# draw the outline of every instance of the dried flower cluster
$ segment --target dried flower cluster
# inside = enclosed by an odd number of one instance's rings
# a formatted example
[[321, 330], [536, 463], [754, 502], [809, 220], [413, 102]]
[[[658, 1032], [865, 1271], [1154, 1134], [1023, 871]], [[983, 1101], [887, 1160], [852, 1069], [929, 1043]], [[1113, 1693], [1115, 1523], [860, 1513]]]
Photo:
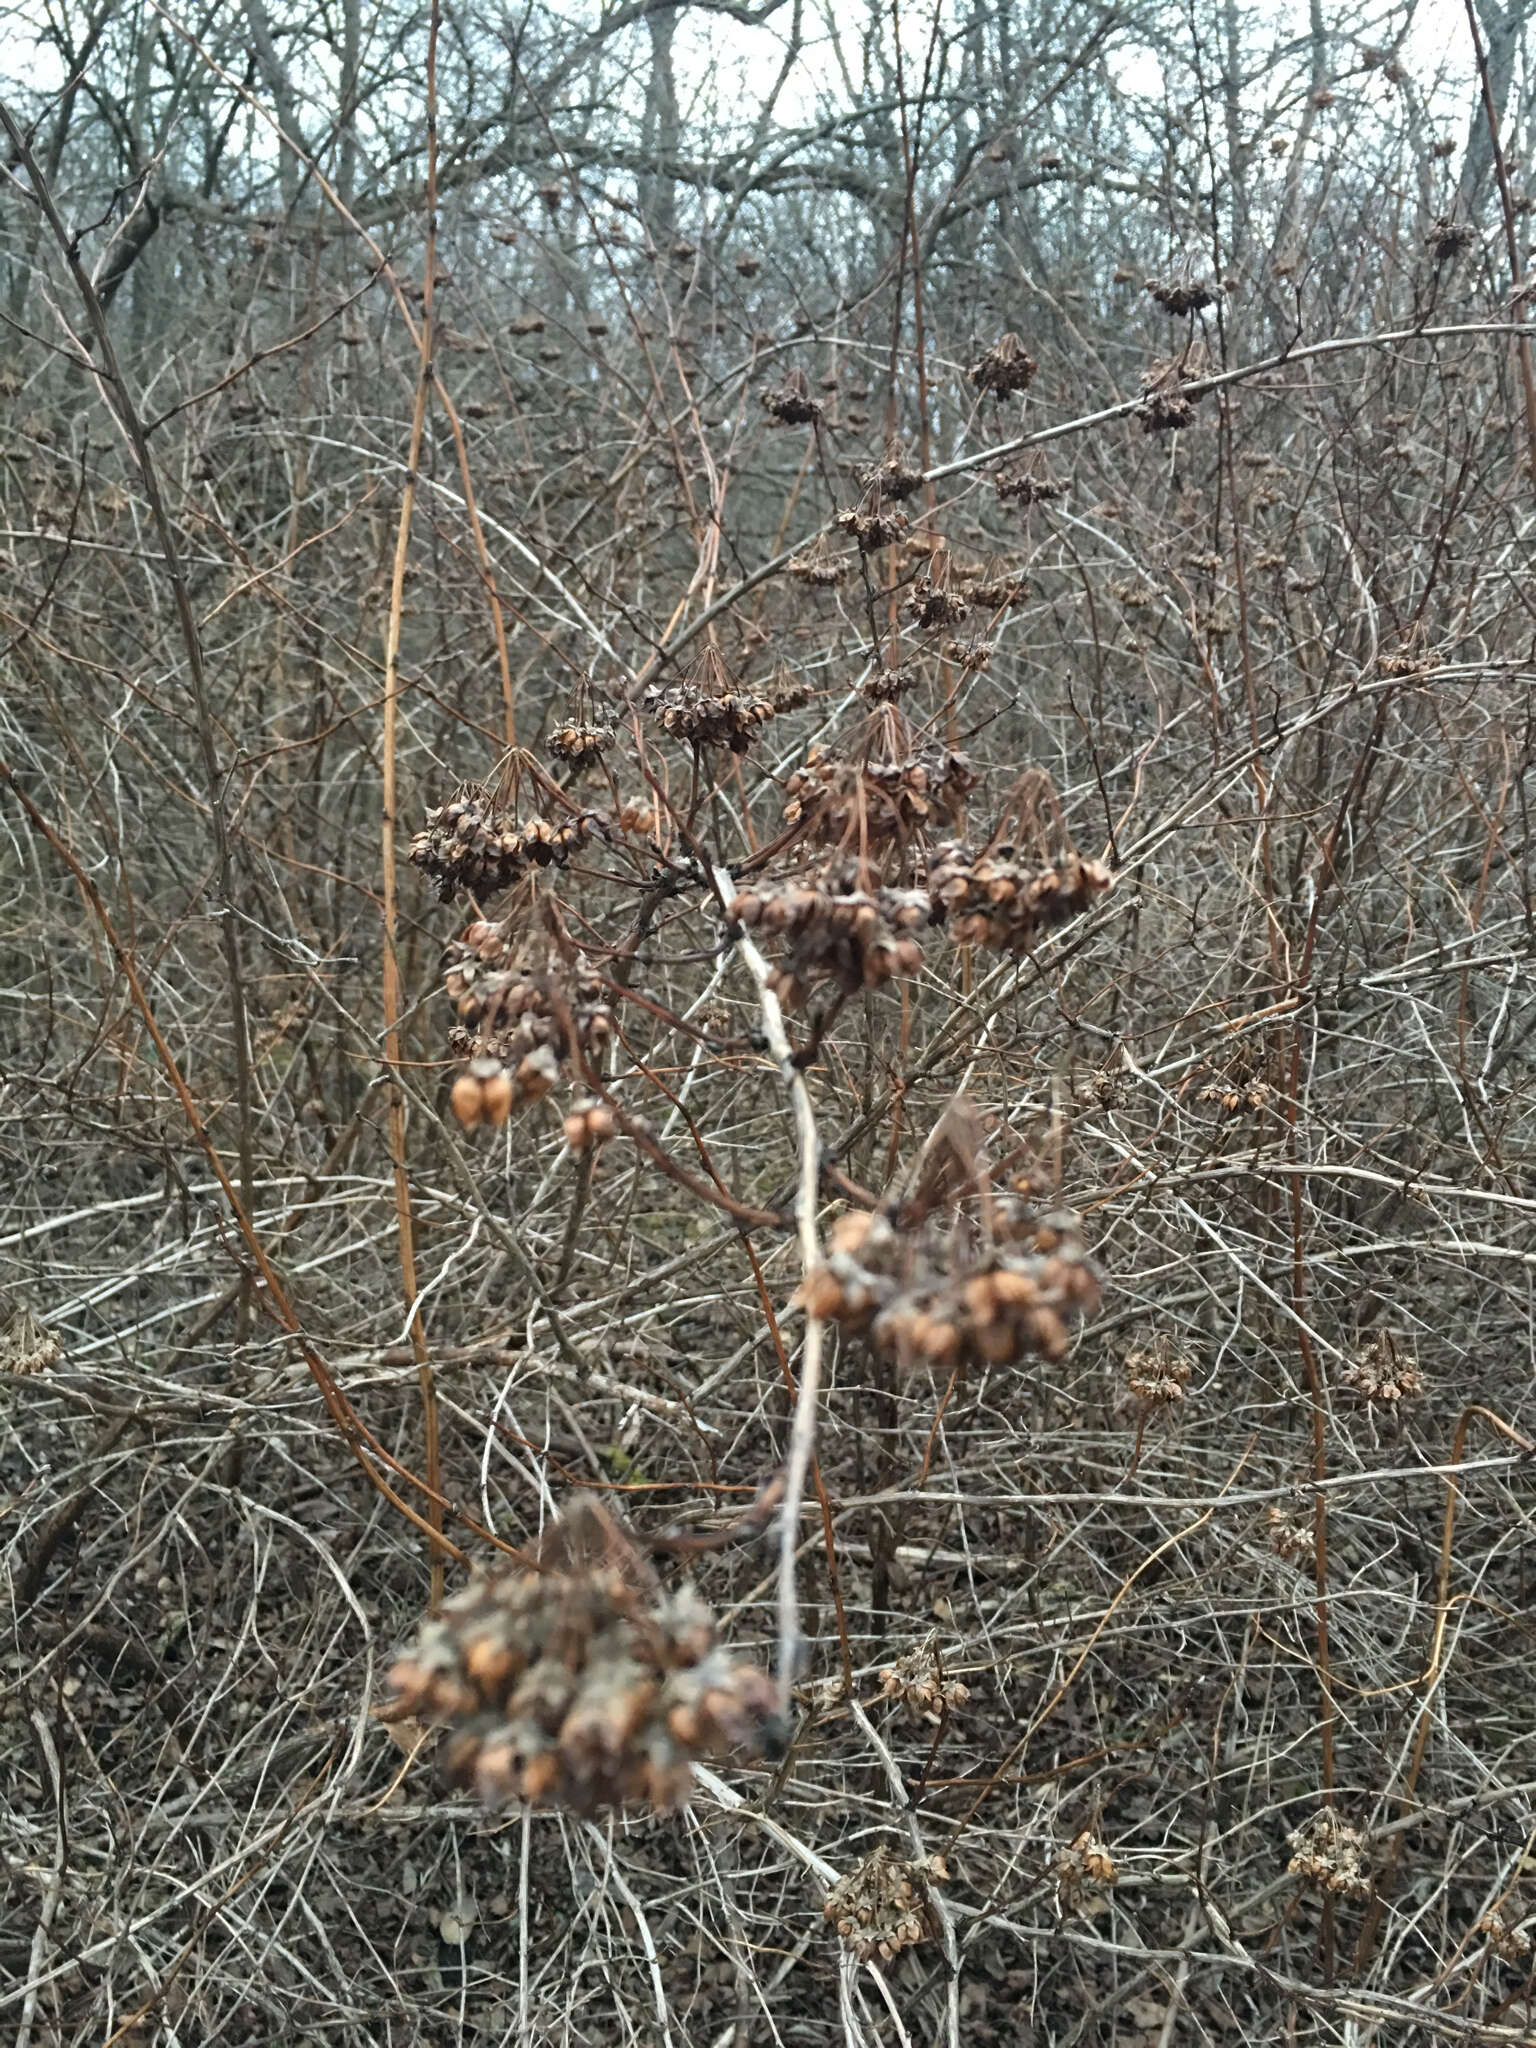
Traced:
[[434, 882], [441, 900], [446, 902], [461, 890], [479, 899], [497, 894], [532, 869], [565, 863], [575, 851], [609, 827], [605, 814], [595, 811], [575, 812], [556, 820], [536, 815], [519, 824], [510, 806], [480, 784], [464, 784], [448, 802], [428, 812], [424, 828], [414, 836], [408, 858]]
[[1445, 264], [1451, 262], [1475, 245], [1478, 239], [1476, 229], [1468, 222], [1456, 220], [1446, 215], [1440, 215], [1431, 224], [1424, 237], [1425, 245], [1435, 264]]
[[1266, 1511], [1266, 1524], [1269, 1547], [1280, 1558], [1293, 1564], [1313, 1566], [1316, 1560], [1315, 1529], [1311, 1523], [1295, 1520], [1277, 1503], [1272, 1503]]
[[730, 905], [730, 915], [746, 926], [782, 937], [786, 942], [786, 962], [773, 971], [772, 984], [787, 1009], [801, 1006], [814, 982], [828, 978], [846, 993], [918, 971], [923, 961], [920, 947], [911, 934], [931, 922], [932, 904], [925, 892], [862, 885], [859, 863], [852, 859], [838, 859], [808, 881], [761, 885], [741, 892]]
[[1413, 1354], [1400, 1349], [1390, 1332], [1384, 1331], [1364, 1345], [1356, 1357], [1343, 1368], [1341, 1379], [1363, 1402], [1388, 1405], [1422, 1396], [1424, 1390], [1424, 1377]]
[[1505, 1902], [1484, 1914], [1477, 1923], [1477, 1932], [1483, 1936], [1494, 1954], [1514, 1968], [1528, 1966], [1536, 1945], [1530, 1925], [1518, 1919], [1518, 1911]]
[[834, 517], [834, 525], [855, 540], [861, 554], [868, 555], [890, 546], [905, 534], [909, 523], [906, 514], [897, 506], [886, 507], [882, 485], [878, 481], [866, 489], [858, 507], [843, 508]]
[[1159, 306], [1176, 317], [1191, 316], [1214, 303], [1214, 292], [1205, 280], [1186, 272], [1165, 278], [1153, 278], [1146, 281], [1145, 290]]
[[892, 443], [882, 461], [863, 469], [858, 479], [864, 487], [893, 501], [901, 501], [913, 495], [922, 485], [925, 476], [921, 466], [910, 458], [900, 443]]
[[935, 1726], [969, 1702], [970, 1690], [960, 1679], [946, 1675], [933, 1635], [922, 1643], [899, 1657], [893, 1665], [883, 1668], [879, 1674], [882, 1697], [900, 1701], [915, 1720]]
[[0, 1324], [0, 1375], [24, 1376], [47, 1371], [57, 1364], [62, 1356], [62, 1346], [56, 1334], [44, 1326], [25, 1305], [14, 1306]]
[[1178, 359], [1155, 362], [1141, 377], [1143, 393], [1137, 409], [1137, 416], [1144, 432], [1153, 433], [1176, 430], [1188, 425], [1194, 414], [1194, 402], [1186, 392], [1184, 368]]
[[1344, 1822], [1333, 1808], [1322, 1808], [1287, 1837], [1292, 1851], [1287, 1871], [1309, 1885], [1335, 1896], [1361, 1899], [1370, 1895], [1372, 1884], [1368, 1862], [1368, 1843], [1364, 1833]]
[[450, 1103], [464, 1127], [504, 1124], [514, 1108], [547, 1094], [559, 1081], [575, 1040], [584, 1055], [598, 1055], [611, 1038], [613, 1021], [602, 984], [526, 903], [517, 903], [502, 921], [477, 920], [450, 949], [443, 982], [459, 1019], [450, 1036], [450, 1045], [469, 1064], [454, 1084]]
[[808, 1275], [799, 1295], [808, 1312], [833, 1320], [902, 1366], [921, 1360], [946, 1368], [1015, 1365], [1030, 1355], [1059, 1360], [1069, 1348], [1072, 1321], [1098, 1306], [1099, 1280], [1083, 1249], [1079, 1219], [1069, 1210], [1039, 1214], [1017, 1195], [992, 1201], [990, 1229], [981, 1234], [960, 1214], [945, 1227], [934, 1218], [910, 1230], [884, 1213], [847, 1213], [832, 1229], [828, 1258]]
[[846, 581], [850, 568], [850, 557], [833, 548], [825, 534], [820, 534], [793, 556], [787, 566], [787, 573], [792, 579], [814, 588], [833, 588]]
[[694, 1759], [725, 1754], [771, 1755], [783, 1744], [774, 1688], [761, 1669], [733, 1659], [717, 1645], [710, 1612], [687, 1587], [665, 1595], [629, 1540], [600, 1508], [583, 1500], [550, 1532], [533, 1566], [474, 1581], [422, 1625], [416, 1647], [396, 1661], [389, 1675], [393, 1718], [410, 1717], [450, 1731], [441, 1759], [446, 1777], [494, 1809], [514, 1800], [586, 1814], [634, 1803], [668, 1811], [688, 1798]]
[[815, 842], [832, 847], [874, 848], [908, 843], [925, 835], [931, 826], [952, 823], [978, 778], [970, 758], [931, 739], [919, 739], [898, 710], [884, 705], [839, 749], [811, 747], [801, 768], [786, 783], [785, 822]]
[[1126, 1381], [1131, 1393], [1149, 1406], [1159, 1408], [1168, 1407], [1182, 1400], [1193, 1372], [1193, 1362], [1188, 1353], [1176, 1345], [1166, 1332], [1159, 1331], [1149, 1346], [1130, 1349], [1125, 1358]]
[[613, 742], [614, 732], [611, 726], [582, 721], [570, 720], [559, 725], [550, 736], [548, 750], [552, 757], [578, 772], [596, 765]]
[[1031, 454], [1018, 463], [1000, 472], [996, 481], [996, 494], [1000, 501], [1017, 503], [1024, 506], [1055, 501], [1066, 495], [1066, 483], [1052, 474], [1039, 454]]
[[957, 841], [939, 847], [929, 863], [928, 883], [936, 904], [958, 941], [1009, 951], [1026, 950], [1039, 934], [1081, 913], [1112, 881], [1109, 869], [1096, 860], [1085, 861], [1070, 851], [1057, 860], [1039, 864], [1019, 860], [1016, 847], [1005, 841], [980, 854]]
[[941, 1857], [933, 1856], [920, 1862], [901, 1857], [887, 1845], [880, 1844], [832, 1888], [824, 1903], [824, 1915], [859, 1961], [891, 1961], [901, 1950], [935, 1936], [938, 1920], [932, 1903], [931, 1885], [946, 1882], [948, 1873]]
[[766, 722], [776, 715], [777, 705], [767, 694], [740, 684], [731, 677], [717, 648], [709, 647], [686, 675], [671, 684], [650, 686], [644, 694], [644, 707], [668, 734], [694, 747], [723, 746], [738, 755], [746, 753]]
[[1064, 1916], [1077, 1912], [1089, 1897], [1114, 1888], [1118, 1882], [1118, 1867], [1107, 1845], [1090, 1828], [1083, 1830], [1057, 1854], [1053, 1865], [1059, 1908]]
[[1001, 400], [1027, 389], [1038, 368], [1036, 361], [1027, 354], [1018, 335], [1010, 331], [1006, 333], [976, 361], [969, 372], [970, 380], [978, 392]]
[[763, 388], [761, 402], [770, 419], [780, 425], [804, 425], [819, 422], [825, 408], [812, 394], [807, 374], [802, 368], [794, 367], [787, 370], [780, 382]]

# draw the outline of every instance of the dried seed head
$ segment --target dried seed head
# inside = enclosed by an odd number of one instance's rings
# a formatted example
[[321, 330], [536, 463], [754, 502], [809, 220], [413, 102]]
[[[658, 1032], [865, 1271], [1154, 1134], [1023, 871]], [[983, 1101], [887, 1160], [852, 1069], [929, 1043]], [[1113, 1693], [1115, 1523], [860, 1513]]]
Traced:
[[1153, 278], [1146, 281], [1145, 290], [1160, 307], [1176, 317], [1190, 316], [1214, 303], [1214, 293], [1205, 279], [1196, 277], [1187, 266], [1182, 272], [1163, 278]]
[[881, 1693], [886, 1698], [901, 1701], [913, 1719], [936, 1726], [967, 1703], [970, 1697], [969, 1688], [957, 1678], [947, 1675], [938, 1654], [936, 1635], [930, 1635], [925, 1642], [898, 1658], [894, 1665], [880, 1671]]
[[792, 556], [787, 566], [787, 572], [790, 577], [811, 587], [822, 588], [836, 587], [846, 580], [851, 567], [851, 559], [846, 553], [835, 549], [826, 534], [822, 532]]
[[1039, 503], [1053, 502], [1065, 496], [1066, 484], [1049, 470], [1044, 458], [1037, 452], [1031, 452], [1019, 462], [999, 472], [995, 484], [996, 493], [1000, 501], [1017, 503], [1026, 507]]
[[599, 1506], [581, 1499], [547, 1535], [533, 1569], [516, 1568], [471, 1583], [421, 1628], [416, 1647], [398, 1660], [389, 1674], [393, 1717], [410, 1716], [450, 1732], [442, 1754], [445, 1775], [495, 1809], [515, 1800], [587, 1814], [634, 1803], [666, 1811], [688, 1798], [694, 1759], [728, 1753], [775, 1754], [784, 1740], [773, 1685], [757, 1667], [737, 1662], [717, 1646], [710, 1612], [688, 1588], [665, 1595], [629, 1538]]
[[1313, 1887], [1337, 1896], [1359, 1899], [1368, 1897], [1372, 1891], [1367, 1838], [1362, 1832], [1343, 1821], [1333, 1808], [1322, 1808], [1287, 1837], [1293, 1852], [1287, 1866], [1288, 1872]]
[[25, 1305], [17, 1304], [0, 1322], [0, 1375], [24, 1376], [44, 1372], [56, 1365], [63, 1355], [62, 1343], [53, 1331], [45, 1327]]
[[1439, 265], [1450, 263], [1475, 245], [1478, 239], [1476, 230], [1471, 224], [1443, 215], [1437, 217], [1425, 234], [1425, 245], [1435, 263]]
[[822, 403], [813, 396], [806, 372], [797, 366], [786, 371], [779, 383], [764, 387], [759, 399], [772, 421], [782, 425], [799, 425], [814, 424], [822, 418], [824, 410]]
[[746, 754], [765, 722], [775, 715], [777, 707], [767, 694], [735, 681], [716, 647], [708, 646], [693, 667], [674, 683], [649, 686], [643, 700], [644, 707], [670, 735], [695, 747], [726, 746], [735, 754]]
[[1107, 1845], [1090, 1829], [1083, 1829], [1069, 1844], [1059, 1851], [1053, 1866], [1060, 1908], [1064, 1915], [1078, 1911], [1092, 1894], [1113, 1889], [1118, 1882], [1118, 1867]]
[[1390, 1332], [1384, 1330], [1368, 1342], [1342, 1372], [1341, 1379], [1364, 1403], [1388, 1405], [1420, 1397], [1425, 1389], [1424, 1379], [1413, 1353], [1400, 1349]]
[[834, 517], [834, 525], [855, 540], [861, 554], [868, 555], [890, 546], [904, 535], [908, 526], [907, 515], [897, 506], [887, 506], [882, 489], [878, 483], [867, 489], [858, 507], [841, 509]]
[[1148, 1347], [1128, 1350], [1124, 1362], [1127, 1387], [1135, 1397], [1153, 1408], [1166, 1408], [1182, 1401], [1193, 1372], [1193, 1362], [1188, 1353], [1176, 1345], [1166, 1332], [1159, 1331]]
[[970, 380], [978, 392], [1001, 400], [1026, 389], [1035, 375], [1037, 364], [1026, 352], [1017, 334], [1008, 331], [980, 357], [969, 372]]
[[1286, 1562], [1309, 1567], [1315, 1565], [1315, 1530], [1310, 1524], [1295, 1520], [1277, 1503], [1272, 1503], [1266, 1511], [1266, 1530], [1270, 1549]]
[[935, 1935], [938, 1923], [931, 1896], [931, 1885], [945, 1881], [947, 1874], [941, 1858], [928, 1858], [921, 1862], [903, 1858], [883, 1843], [870, 1852], [856, 1868], [836, 1883], [824, 1901], [824, 1916], [859, 1961], [889, 1961], [902, 1950]]
[[924, 471], [907, 453], [900, 441], [889, 444], [884, 459], [860, 472], [859, 482], [868, 490], [880, 493], [887, 500], [895, 502], [909, 498], [920, 488], [924, 480]]

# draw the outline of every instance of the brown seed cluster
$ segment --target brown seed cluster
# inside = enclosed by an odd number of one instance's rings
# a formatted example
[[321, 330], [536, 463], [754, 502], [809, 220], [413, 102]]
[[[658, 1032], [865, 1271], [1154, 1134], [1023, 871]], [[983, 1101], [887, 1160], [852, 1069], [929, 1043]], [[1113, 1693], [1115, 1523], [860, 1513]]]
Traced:
[[962, 623], [969, 609], [966, 598], [954, 584], [947, 550], [938, 550], [929, 557], [929, 568], [916, 577], [905, 601], [905, 613], [922, 631], [949, 628]]
[[588, 1099], [576, 1104], [565, 1118], [563, 1127], [566, 1143], [573, 1152], [581, 1153], [612, 1137], [617, 1129], [617, 1123], [612, 1109], [599, 1099]]
[[867, 489], [858, 506], [845, 508], [835, 514], [833, 524], [854, 539], [861, 554], [868, 555], [890, 546], [902, 538], [908, 527], [907, 515], [897, 506], [886, 506], [881, 488], [877, 483]]
[[772, 421], [781, 425], [798, 425], [813, 424], [821, 419], [824, 409], [822, 403], [813, 396], [806, 372], [797, 366], [787, 370], [780, 382], [765, 387], [761, 393], [761, 403]]
[[813, 588], [834, 588], [846, 580], [851, 566], [849, 556], [833, 548], [825, 534], [819, 534], [808, 546], [800, 549], [787, 564], [787, 574], [793, 579]]
[[785, 821], [822, 845], [874, 848], [906, 843], [954, 820], [978, 778], [969, 756], [928, 739], [919, 740], [900, 712], [890, 705], [880, 707], [842, 750], [832, 751], [813, 746], [786, 785]]
[[548, 751], [553, 758], [579, 772], [597, 765], [605, 751], [613, 744], [614, 732], [611, 726], [582, 721], [570, 720], [557, 727], [548, 740]]
[[1442, 214], [1432, 222], [1424, 237], [1425, 245], [1435, 263], [1442, 264], [1451, 262], [1474, 246], [1477, 241], [1476, 229], [1469, 223]]
[[995, 1202], [990, 1236], [979, 1238], [958, 1219], [946, 1230], [933, 1219], [909, 1232], [883, 1214], [849, 1213], [832, 1228], [828, 1258], [805, 1278], [799, 1297], [808, 1313], [832, 1320], [902, 1366], [923, 1360], [942, 1368], [1013, 1365], [1032, 1355], [1058, 1361], [1069, 1348], [1072, 1322], [1098, 1305], [1099, 1279], [1083, 1248], [1079, 1218], [1066, 1210], [1039, 1215], [1018, 1199]]
[[1477, 1923], [1476, 1932], [1484, 1937], [1493, 1953], [1503, 1961], [1515, 1967], [1524, 1967], [1530, 1962], [1536, 1943], [1531, 1927], [1518, 1918], [1519, 1910], [1506, 1901], [1483, 1915]]
[[1000, 501], [1017, 503], [1026, 507], [1039, 503], [1052, 502], [1064, 497], [1067, 485], [1052, 473], [1038, 454], [1031, 454], [1018, 463], [1000, 472], [996, 480], [996, 495]]
[[1026, 950], [1040, 933], [1075, 917], [1111, 884], [1112, 874], [1103, 863], [1068, 852], [1055, 860], [1036, 863], [1018, 858], [1018, 849], [1006, 841], [981, 854], [957, 841], [939, 847], [929, 862], [928, 885], [938, 909], [958, 941], [1009, 951]]
[[1137, 416], [1144, 432], [1151, 434], [1180, 429], [1188, 425], [1194, 416], [1194, 402], [1186, 393], [1184, 371], [1177, 360], [1155, 362], [1141, 377], [1143, 393], [1137, 408]]
[[1027, 353], [1017, 333], [1007, 332], [973, 364], [969, 373], [971, 383], [978, 392], [1001, 400], [1027, 389], [1036, 372], [1037, 364]]
[[824, 1901], [824, 1916], [859, 1961], [890, 1961], [903, 1949], [935, 1936], [938, 1926], [930, 1886], [946, 1881], [948, 1874], [942, 1859], [934, 1856], [920, 1862], [903, 1858], [883, 1843], [870, 1852], [854, 1870], [838, 1881]]
[[476, 921], [450, 950], [444, 981], [459, 1020], [449, 1038], [455, 1050], [468, 1057], [468, 1065], [452, 1086], [451, 1107], [464, 1128], [504, 1124], [514, 1109], [546, 1095], [557, 1084], [571, 1052], [570, 1031], [585, 1055], [599, 1055], [612, 1036], [613, 1020], [601, 982], [578, 961], [569, 963], [547, 929], [521, 930], [516, 912], [501, 922]]
[[1186, 273], [1165, 278], [1153, 278], [1146, 281], [1145, 290], [1159, 306], [1175, 317], [1191, 316], [1214, 303], [1214, 292], [1205, 280]]
[[1118, 1866], [1106, 1843], [1090, 1829], [1083, 1829], [1056, 1857], [1053, 1866], [1059, 1905], [1064, 1916], [1076, 1912], [1092, 1894], [1113, 1889], [1118, 1882]]
[[1315, 1531], [1312, 1525], [1294, 1519], [1277, 1503], [1272, 1503], [1266, 1511], [1266, 1528], [1270, 1550], [1283, 1560], [1301, 1566], [1316, 1566]]
[[63, 1354], [60, 1340], [54, 1332], [45, 1327], [25, 1305], [16, 1305], [0, 1323], [0, 1375], [24, 1376], [47, 1371], [58, 1363]]
[[668, 734], [696, 748], [724, 746], [737, 755], [746, 754], [765, 723], [775, 715], [778, 707], [770, 697], [759, 690], [735, 682], [717, 648], [709, 647], [690, 671], [676, 682], [648, 687], [643, 705]]
[[1130, 1393], [1153, 1408], [1167, 1408], [1183, 1400], [1193, 1372], [1193, 1362], [1188, 1353], [1176, 1345], [1166, 1332], [1159, 1331], [1149, 1346], [1130, 1349], [1125, 1356], [1125, 1374]]
[[879, 1675], [882, 1697], [902, 1702], [913, 1719], [936, 1727], [949, 1715], [965, 1706], [971, 1694], [963, 1682], [946, 1674], [937, 1650], [936, 1637], [931, 1635], [926, 1641], [899, 1657], [893, 1665], [882, 1669]]
[[922, 963], [921, 947], [911, 935], [931, 922], [931, 902], [925, 892], [864, 885], [856, 860], [837, 860], [810, 880], [761, 885], [741, 892], [730, 905], [730, 916], [748, 927], [784, 938], [786, 960], [772, 971], [771, 984], [787, 1010], [803, 1006], [814, 983], [828, 978], [846, 993], [879, 986], [895, 976], [916, 974]]
[[765, 1673], [719, 1648], [709, 1610], [687, 1587], [665, 1595], [633, 1547], [601, 1509], [584, 1502], [555, 1529], [534, 1569], [516, 1569], [475, 1581], [422, 1626], [415, 1649], [400, 1658], [389, 1673], [394, 1718], [409, 1716], [450, 1731], [442, 1759], [445, 1776], [495, 1809], [515, 1800], [586, 1815], [635, 1803], [666, 1811], [687, 1800], [694, 1759], [731, 1753], [772, 1754], [783, 1746], [774, 1688]]
[[1292, 1851], [1287, 1871], [1311, 1886], [1335, 1896], [1362, 1899], [1369, 1896], [1373, 1885], [1369, 1869], [1367, 1839], [1361, 1831], [1349, 1825], [1331, 1808], [1322, 1808], [1287, 1837]]
[[924, 480], [924, 471], [906, 452], [900, 443], [893, 443], [882, 461], [860, 472], [859, 480], [866, 490], [875, 492], [894, 502], [907, 499], [920, 488]]
[[1341, 1381], [1366, 1403], [1388, 1405], [1420, 1397], [1425, 1389], [1424, 1377], [1413, 1354], [1400, 1348], [1389, 1332], [1384, 1331], [1368, 1342], [1342, 1372]]
[[1246, 1111], [1262, 1113], [1274, 1098], [1274, 1089], [1257, 1071], [1251, 1055], [1245, 1050], [1229, 1062], [1227, 1069], [1199, 1090], [1198, 1100], [1215, 1106], [1225, 1115], [1234, 1115]]
[[434, 882], [441, 900], [448, 901], [461, 889], [479, 898], [499, 893], [531, 869], [564, 863], [595, 834], [608, 829], [605, 815], [595, 811], [575, 813], [556, 821], [539, 815], [519, 824], [512, 811], [480, 784], [466, 784], [446, 803], [428, 812], [424, 828], [414, 836], [408, 858]]

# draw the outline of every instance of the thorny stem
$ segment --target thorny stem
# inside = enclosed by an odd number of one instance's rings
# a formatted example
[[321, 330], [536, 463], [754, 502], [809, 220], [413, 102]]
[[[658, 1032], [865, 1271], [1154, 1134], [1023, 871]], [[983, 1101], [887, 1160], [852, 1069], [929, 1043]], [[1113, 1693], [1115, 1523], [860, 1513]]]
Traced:
[[[822, 1319], [808, 1312], [787, 1458], [780, 1535], [777, 1594], [779, 1621], [778, 1682], [781, 1707], [787, 1708], [799, 1666], [802, 1641], [794, 1562], [805, 1483], [815, 1446], [824, 1328]], [[789, 1090], [795, 1114], [800, 1170], [796, 1217], [802, 1274], [808, 1275], [822, 1260], [815, 1222], [819, 1172], [819, 1136], [808, 1088], [794, 1057], [779, 1000], [770, 983], [770, 965], [751, 937], [739, 927], [733, 934], [735, 948], [757, 984], [765, 1038]], [[715, 865], [712, 878], [723, 905], [729, 906], [737, 891], [727, 868]]]

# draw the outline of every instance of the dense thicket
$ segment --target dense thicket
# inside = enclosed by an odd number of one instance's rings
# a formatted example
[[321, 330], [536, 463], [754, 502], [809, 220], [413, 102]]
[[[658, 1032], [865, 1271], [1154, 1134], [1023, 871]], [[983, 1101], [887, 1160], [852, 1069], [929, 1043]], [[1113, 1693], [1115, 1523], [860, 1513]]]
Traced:
[[[794, 0], [496, 11], [103, 5], [13, 14], [0, 47], [7, 160], [0, 187], [0, 1447], [7, 1630], [0, 1680], [0, 2006], [22, 2047], [41, 2042], [1136, 2042], [1262, 2039], [1518, 2042], [1532, 2028], [1533, 1064], [1531, 820], [1536, 622], [1528, 11], [1129, 5], [843, 8]], [[584, 1677], [558, 1744], [513, 1692], [527, 1655]], [[395, 1692], [457, 1735], [378, 1717], [390, 1661], [447, 1592]], [[547, 1529], [580, 1498], [607, 1551]], [[454, 1599], [501, 1546], [519, 1572]]]

